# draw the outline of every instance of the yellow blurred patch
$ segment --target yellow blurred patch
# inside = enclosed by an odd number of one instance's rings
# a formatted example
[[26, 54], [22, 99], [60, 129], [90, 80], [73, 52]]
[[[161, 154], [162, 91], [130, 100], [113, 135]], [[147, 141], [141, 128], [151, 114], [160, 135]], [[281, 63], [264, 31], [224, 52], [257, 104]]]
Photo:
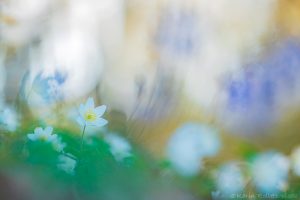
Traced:
[[10, 16], [5, 15], [1, 15], [0, 13], [0, 22], [4, 23], [4, 24], [12, 26], [17, 24], [17, 20], [14, 18]]
[[276, 13], [277, 22], [278, 22], [280, 27], [281, 27], [284, 34], [289, 34], [297, 36], [300, 36], [300, 1], [298, 0], [279, 0], [277, 14]]

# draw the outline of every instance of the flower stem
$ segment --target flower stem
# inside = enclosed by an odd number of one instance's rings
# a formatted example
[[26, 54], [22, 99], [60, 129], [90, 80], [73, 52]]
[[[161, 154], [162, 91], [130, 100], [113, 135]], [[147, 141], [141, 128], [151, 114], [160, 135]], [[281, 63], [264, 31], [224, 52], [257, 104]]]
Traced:
[[82, 154], [83, 146], [83, 141], [86, 127], [86, 125], [84, 125], [81, 137], [81, 142], [80, 151], [81, 153], [79, 154]]
[[77, 161], [77, 158], [71, 155], [64, 152], [61, 152], [61, 154], [72, 159]]

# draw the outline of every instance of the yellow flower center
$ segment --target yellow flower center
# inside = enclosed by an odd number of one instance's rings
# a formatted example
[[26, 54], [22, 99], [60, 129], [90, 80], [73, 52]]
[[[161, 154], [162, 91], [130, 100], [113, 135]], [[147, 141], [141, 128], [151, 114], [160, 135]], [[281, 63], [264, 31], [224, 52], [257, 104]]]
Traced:
[[48, 136], [46, 135], [42, 135], [38, 138], [42, 141], [47, 141], [48, 140]]
[[91, 110], [90, 110], [86, 112], [84, 116], [84, 119], [87, 121], [92, 122], [96, 120], [97, 118], [97, 117], [96, 113]]

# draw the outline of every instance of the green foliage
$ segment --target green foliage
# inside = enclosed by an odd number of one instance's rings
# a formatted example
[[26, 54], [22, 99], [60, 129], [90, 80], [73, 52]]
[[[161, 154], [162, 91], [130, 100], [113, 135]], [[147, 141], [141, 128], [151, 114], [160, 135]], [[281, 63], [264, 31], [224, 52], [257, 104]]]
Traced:
[[[126, 158], [121, 161], [116, 160], [110, 150], [110, 146], [105, 142], [100, 133], [95, 136], [85, 137], [81, 147], [81, 137], [80, 133], [74, 132], [68, 130], [54, 129], [56, 134], [61, 137], [63, 142], [67, 144], [63, 152], [56, 151], [51, 143], [43, 141], [32, 141], [27, 138], [27, 133], [33, 132], [25, 127], [23, 132], [10, 134], [1, 134], [2, 138], [0, 145], [0, 162], [2, 173], [7, 174], [7, 170], [17, 178], [19, 173], [25, 173], [29, 178], [28, 184], [33, 188], [30, 192], [34, 199], [39, 197], [41, 194], [52, 196], [59, 199], [65, 196], [70, 196], [75, 199], [106, 199], [119, 200], [145, 199], [148, 193], [163, 193], [174, 184], [164, 180], [160, 173], [161, 167], [159, 163], [139, 147], [134, 145], [132, 152], [132, 156]], [[59, 167], [61, 155], [71, 158], [76, 161], [76, 166], [73, 173], [65, 171]]]

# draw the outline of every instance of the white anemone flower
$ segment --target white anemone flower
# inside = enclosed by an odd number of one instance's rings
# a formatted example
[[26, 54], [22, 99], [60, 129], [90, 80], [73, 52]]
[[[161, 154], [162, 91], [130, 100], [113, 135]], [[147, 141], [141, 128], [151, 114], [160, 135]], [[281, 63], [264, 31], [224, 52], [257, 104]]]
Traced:
[[117, 161], [122, 161], [123, 159], [131, 156], [131, 148], [132, 150], [130, 143], [124, 138], [118, 135], [113, 133], [110, 133], [105, 135], [104, 140], [109, 144], [111, 152]]
[[74, 170], [75, 168], [77, 163], [76, 160], [71, 157], [75, 157], [71, 154], [67, 154], [65, 155], [61, 155], [58, 157], [59, 161], [59, 163], [57, 165], [58, 168], [64, 171], [69, 174], [74, 174]]
[[53, 128], [49, 126], [44, 129], [40, 127], [35, 128], [34, 133], [31, 133], [27, 135], [28, 138], [33, 141], [42, 141], [51, 143], [56, 141], [57, 140], [57, 136], [56, 134], [52, 134]]
[[184, 176], [192, 176], [198, 173], [202, 166], [202, 157], [208, 157], [213, 156], [217, 154], [221, 146], [218, 134], [216, 130], [208, 126], [194, 123], [186, 123], [176, 130], [168, 142], [166, 152], [169, 159], [171, 163], [173, 168], [179, 173]]
[[289, 169], [289, 161], [285, 156], [280, 153], [272, 152], [268, 152], [258, 155], [252, 164], [252, 174], [253, 182], [257, 189], [259, 191], [263, 193], [274, 194], [276, 194], [284, 190], [287, 184], [288, 173]]
[[106, 106], [105, 105], [99, 106], [95, 108], [93, 98], [90, 97], [85, 104], [81, 104], [79, 108], [79, 114], [80, 114], [77, 118], [77, 122], [82, 126], [95, 126], [100, 127], [105, 125], [108, 123], [106, 119], [101, 118], [106, 110]]
[[237, 163], [233, 162], [229, 162], [229, 163], [223, 165], [220, 169], [217, 174], [217, 187], [222, 196], [226, 197], [239, 194], [244, 189], [245, 185], [245, 180], [241, 170]]
[[62, 152], [66, 146], [67, 145], [63, 142], [62, 141], [61, 137], [56, 137], [55, 141], [54, 139], [52, 143], [55, 150], [59, 152]]
[[40, 127], [35, 128], [34, 133], [28, 134], [27, 137], [32, 141], [41, 141], [46, 142], [52, 144], [53, 148], [58, 152], [63, 152], [63, 151], [66, 146], [67, 145], [63, 142], [62, 141], [61, 137], [59, 137], [55, 134], [51, 133], [53, 132], [53, 128], [49, 126], [44, 129], [43, 129]]
[[12, 109], [7, 107], [0, 113], [0, 124], [2, 124], [6, 130], [7, 130], [11, 132], [17, 131], [16, 130], [19, 124], [18, 117], [18, 116], [15, 110]]

